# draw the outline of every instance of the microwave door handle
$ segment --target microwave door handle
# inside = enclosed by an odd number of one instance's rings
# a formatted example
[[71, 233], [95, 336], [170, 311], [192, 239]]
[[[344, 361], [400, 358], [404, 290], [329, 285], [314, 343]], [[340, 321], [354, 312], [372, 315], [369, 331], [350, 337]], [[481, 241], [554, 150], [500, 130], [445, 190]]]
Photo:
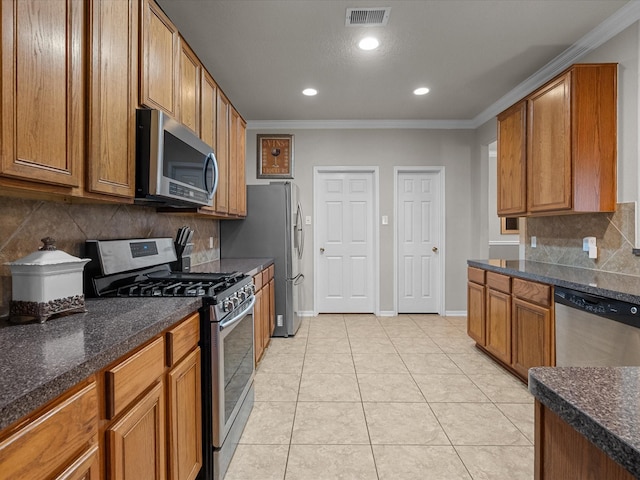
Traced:
[[[219, 172], [217, 162], [215, 157], [213, 153], [210, 153], [207, 157], [204, 164], [203, 174], [204, 178], [205, 189], [208, 193], [209, 197], [212, 198], [217, 188], [219, 179]], [[213, 184], [210, 190], [208, 183], [207, 170], [209, 162], [211, 162], [213, 169]]]

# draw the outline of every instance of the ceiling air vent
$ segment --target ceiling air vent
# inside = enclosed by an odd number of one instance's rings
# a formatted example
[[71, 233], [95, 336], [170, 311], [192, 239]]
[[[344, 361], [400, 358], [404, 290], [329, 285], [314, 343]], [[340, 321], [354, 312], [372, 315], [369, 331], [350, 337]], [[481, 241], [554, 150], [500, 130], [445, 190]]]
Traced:
[[387, 7], [385, 8], [347, 8], [345, 26], [384, 26], [388, 23], [391, 7]]

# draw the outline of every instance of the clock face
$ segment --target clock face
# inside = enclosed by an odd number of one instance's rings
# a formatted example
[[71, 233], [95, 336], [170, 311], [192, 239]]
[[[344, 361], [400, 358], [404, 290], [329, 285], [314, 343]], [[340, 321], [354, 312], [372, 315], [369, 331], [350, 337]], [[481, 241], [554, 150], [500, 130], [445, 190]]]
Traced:
[[291, 140], [288, 138], [261, 138], [261, 173], [268, 175], [291, 175]]

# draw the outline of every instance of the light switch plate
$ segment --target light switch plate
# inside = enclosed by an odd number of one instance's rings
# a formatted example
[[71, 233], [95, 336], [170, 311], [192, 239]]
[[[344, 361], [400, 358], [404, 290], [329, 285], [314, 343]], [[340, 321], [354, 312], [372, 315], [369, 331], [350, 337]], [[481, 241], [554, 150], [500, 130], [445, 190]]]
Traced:
[[306, 216], [305, 219], [305, 224], [307, 225], [311, 225], [311, 216]]
[[532, 236], [531, 239], [531, 246], [532, 248], [536, 248], [537, 246], [537, 238], [536, 236]]
[[382, 225], [388, 225], [388, 216], [384, 215], [382, 217]]

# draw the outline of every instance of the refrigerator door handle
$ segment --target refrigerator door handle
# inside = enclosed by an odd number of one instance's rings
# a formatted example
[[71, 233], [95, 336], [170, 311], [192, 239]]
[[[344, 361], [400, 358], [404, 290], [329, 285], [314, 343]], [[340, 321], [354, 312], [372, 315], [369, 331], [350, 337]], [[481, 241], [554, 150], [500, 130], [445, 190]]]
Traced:
[[304, 228], [303, 224], [304, 218], [301, 205], [298, 202], [297, 207], [296, 218], [297, 216], [296, 223], [295, 227], [297, 231], [296, 236], [298, 240], [298, 244], [296, 246], [299, 260], [302, 258], [304, 250], [304, 245], [305, 235]]
[[303, 282], [304, 278], [304, 275], [301, 273], [291, 278], [288, 278], [287, 281], [292, 282], [293, 285], [299, 285]]

